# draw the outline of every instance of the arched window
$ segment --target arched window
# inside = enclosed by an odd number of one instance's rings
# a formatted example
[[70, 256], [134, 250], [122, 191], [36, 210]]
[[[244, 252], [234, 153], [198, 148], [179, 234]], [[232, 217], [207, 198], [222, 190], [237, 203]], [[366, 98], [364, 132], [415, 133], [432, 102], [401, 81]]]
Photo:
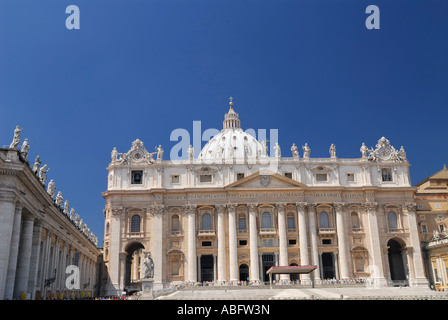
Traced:
[[262, 215], [262, 228], [272, 228], [271, 215], [269, 212], [263, 212]]
[[330, 228], [329, 221], [329, 216], [327, 212], [323, 211], [322, 211], [319, 216], [320, 226], [320, 228]]
[[180, 229], [179, 218], [180, 217], [176, 214], [171, 217], [171, 230], [174, 231], [179, 231]]
[[389, 228], [393, 228], [397, 229], [398, 228], [397, 217], [396, 213], [392, 211], [389, 211], [388, 216], [388, 222]]
[[206, 214], [203, 214], [201, 219], [202, 225], [202, 230], [212, 230], [211, 215], [208, 213], [204, 213]]
[[141, 220], [140, 216], [136, 214], [137, 215], [133, 215], [131, 219], [131, 232], [140, 232], [140, 224]]

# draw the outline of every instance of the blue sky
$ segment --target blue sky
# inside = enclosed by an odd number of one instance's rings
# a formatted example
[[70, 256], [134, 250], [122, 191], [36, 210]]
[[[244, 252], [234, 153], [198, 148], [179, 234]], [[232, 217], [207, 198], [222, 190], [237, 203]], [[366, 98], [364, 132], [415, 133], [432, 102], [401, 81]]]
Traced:
[[[106, 188], [108, 163], [113, 146], [126, 153], [136, 138], [141, 139], [149, 151], [160, 143], [167, 152], [178, 142], [170, 141], [170, 133], [178, 127], [192, 132], [193, 121], [201, 121], [202, 129], [222, 127], [223, 114], [228, 111], [228, 98], [232, 95], [244, 129], [277, 129], [284, 156], [288, 155], [292, 142], [301, 147], [306, 141], [312, 149], [311, 157], [327, 157], [330, 144], [336, 144], [338, 158], [360, 157], [359, 148], [363, 141], [370, 148], [384, 135], [397, 149], [403, 144], [411, 165], [411, 178], [413, 184], [440, 170], [448, 160], [448, 142], [446, 133], [448, 90], [448, 2], [443, 0], [408, 1], [354, 0], [327, 1], [271, 0], [132, 0], [121, 1], [51, 0], [46, 1], [2, 0], [0, 4], [0, 145], [9, 145], [16, 125], [24, 128], [21, 139], [28, 138], [31, 146], [29, 159], [33, 162], [37, 154], [50, 168], [49, 177], [101, 241], [103, 236], [103, 210], [105, 202], [101, 194]], [[80, 8], [80, 30], [69, 30], [65, 27], [66, 7], [73, 4]], [[367, 30], [365, 8], [372, 3], [380, 8], [380, 30]]]

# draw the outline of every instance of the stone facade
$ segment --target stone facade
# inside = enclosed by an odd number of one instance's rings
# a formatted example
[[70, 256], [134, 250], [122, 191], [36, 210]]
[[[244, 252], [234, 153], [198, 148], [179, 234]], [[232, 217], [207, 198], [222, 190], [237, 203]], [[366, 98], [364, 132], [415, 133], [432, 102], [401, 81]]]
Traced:
[[443, 169], [424, 180], [416, 184], [417, 190], [416, 189], [415, 199], [417, 206], [417, 218], [419, 229], [420, 238], [422, 242], [424, 251], [424, 257], [427, 275], [431, 285], [437, 290], [448, 290], [448, 170], [445, 165]]
[[[268, 156], [265, 141], [259, 142], [241, 129], [241, 123], [231, 104], [223, 123], [223, 129], [206, 144], [197, 158], [193, 158], [191, 149], [187, 160], [164, 160], [160, 145], [158, 152], [148, 153], [141, 140], [136, 139], [127, 153], [118, 154], [115, 148], [108, 169], [108, 188], [103, 194], [106, 201], [105, 210], [104, 260], [108, 274], [105, 294], [117, 294], [125, 290], [129, 291], [138, 290], [142, 275], [142, 255], [150, 253], [154, 262], [154, 289], [178, 282], [195, 282], [212, 281], [216, 284], [229, 284], [244, 280], [255, 285], [267, 280], [266, 271], [270, 266], [316, 265], [317, 269], [310, 274], [301, 275], [302, 283], [330, 278], [344, 279], [363, 278], [379, 285], [395, 285], [424, 286], [428, 284], [424, 272], [414, 198], [415, 188], [410, 185], [409, 166], [403, 147], [398, 151], [383, 136], [374, 148], [368, 149], [363, 143], [360, 150], [361, 158], [338, 158], [333, 144], [328, 158], [311, 158], [310, 146], [304, 144], [301, 158], [295, 144], [291, 147], [291, 157], [282, 156], [280, 146], [276, 143], [274, 155]], [[289, 281], [289, 275], [280, 275], [278, 281]]]
[[[0, 149], [0, 299], [52, 299], [71, 298], [95, 295], [98, 282], [97, 263], [101, 253], [97, 246], [96, 238], [87, 229], [84, 224], [71, 220], [62, 207], [62, 196], [60, 192], [54, 200], [54, 188], [47, 190], [42, 175], [38, 176], [37, 168], [34, 173], [26, 159], [28, 148], [16, 149], [19, 139], [16, 134], [11, 147]], [[79, 282], [72, 281], [67, 288], [67, 278], [73, 275], [79, 275]], [[69, 266], [76, 266], [77, 270], [66, 273]]]

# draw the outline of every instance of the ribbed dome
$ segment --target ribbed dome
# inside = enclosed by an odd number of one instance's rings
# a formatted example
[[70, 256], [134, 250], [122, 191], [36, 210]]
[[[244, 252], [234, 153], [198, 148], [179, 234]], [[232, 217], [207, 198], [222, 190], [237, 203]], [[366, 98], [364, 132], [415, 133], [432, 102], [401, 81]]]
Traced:
[[249, 134], [243, 131], [240, 126], [240, 122], [238, 114], [234, 111], [231, 103], [229, 111], [225, 116], [222, 131], [212, 138], [204, 147], [199, 155], [198, 159], [208, 160], [223, 159], [231, 159], [258, 158], [264, 151], [262, 144]]

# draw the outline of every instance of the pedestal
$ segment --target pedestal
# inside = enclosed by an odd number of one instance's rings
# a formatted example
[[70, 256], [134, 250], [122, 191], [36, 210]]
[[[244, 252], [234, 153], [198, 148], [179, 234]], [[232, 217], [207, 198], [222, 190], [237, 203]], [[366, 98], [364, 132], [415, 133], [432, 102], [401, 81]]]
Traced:
[[141, 280], [142, 286], [142, 297], [144, 297], [144, 299], [154, 299], [153, 292], [153, 284], [154, 280], [151, 278], [146, 278], [148, 279], [143, 279]]

